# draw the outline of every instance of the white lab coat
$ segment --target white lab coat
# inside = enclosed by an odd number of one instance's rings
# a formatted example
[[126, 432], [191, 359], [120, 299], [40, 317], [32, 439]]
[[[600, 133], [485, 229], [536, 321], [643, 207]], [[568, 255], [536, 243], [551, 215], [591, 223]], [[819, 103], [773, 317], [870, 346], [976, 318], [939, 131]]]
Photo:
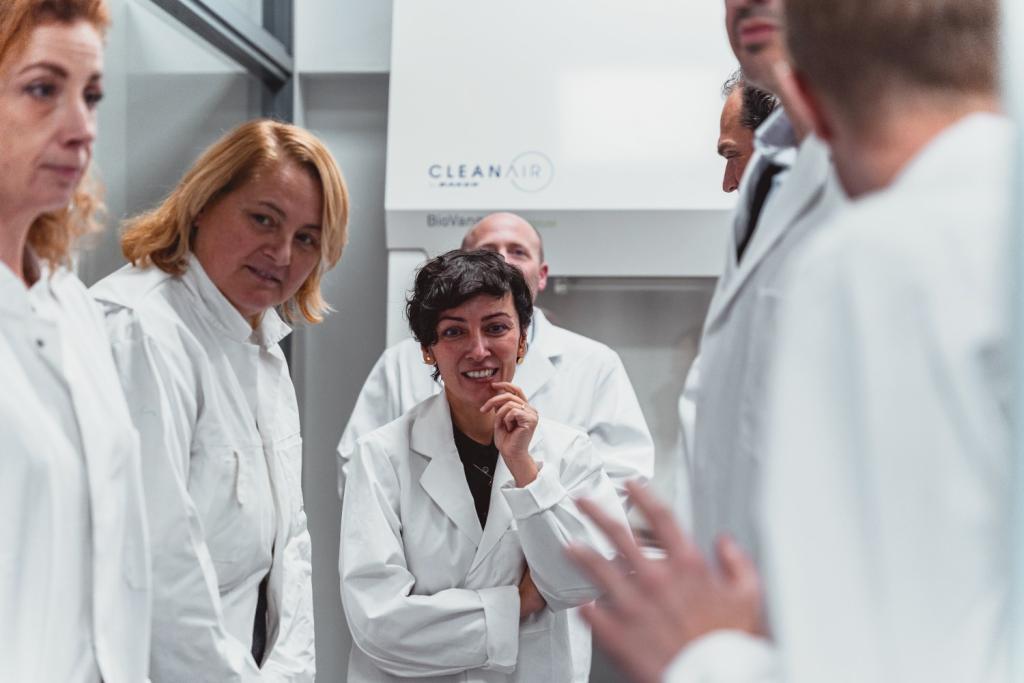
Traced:
[[[606, 345], [551, 324], [539, 308], [534, 308], [534, 318], [529, 333], [529, 348], [523, 364], [516, 369], [515, 381], [542, 417], [578, 428], [588, 433], [609, 477], [624, 501], [626, 481], [646, 482], [653, 475], [654, 461], [653, 442], [634, 390], [618, 355]], [[343, 494], [347, 464], [358, 438], [395, 419], [428, 397], [441, 392], [443, 385], [432, 379], [433, 367], [424, 364], [419, 344], [412, 338], [386, 349], [371, 371], [362, 389], [338, 447], [339, 495]], [[591, 641], [589, 629], [574, 609], [569, 618], [576, 683], [586, 682], [590, 671]]]
[[[150, 614], [148, 541], [144, 520], [138, 442], [112, 360], [100, 312], [77, 277], [62, 268], [50, 276], [46, 268], [31, 294], [8, 268], [0, 263], [0, 519], [0, 680], [39, 683], [97, 682], [136, 683], [146, 680], [149, 656]], [[40, 294], [48, 299], [48, 314], [40, 315], [34, 309]]]
[[[788, 683], [964, 683], [1008, 682], [1011, 510], [1009, 290], [1007, 229], [1014, 134], [1005, 119], [976, 113], [944, 132], [908, 165], [889, 188], [856, 203], [808, 248], [793, 276], [781, 324], [770, 411], [769, 459], [764, 486], [768, 580], [782, 670]], [[716, 634], [694, 644], [677, 662], [666, 681], [783, 680], [763, 644], [731, 634]], [[739, 672], [743, 665], [766, 674], [760, 679]]]
[[[348, 683], [395, 681], [411, 678], [437, 683], [476, 682], [568, 683], [573, 675], [566, 608], [592, 601], [598, 591], [568, 558], [564, 549], [571, 543], [587, 544], [610, 558], [615, 553], [597, 529], [577, 509], [573, 499], [586, 496], [623, 525], [626, 514], [586, 434], [542, 418], [529, 449], [541, 469], [535, 482], [517, 489], [506, 466], [499, 456], [486, 525], [482, 530], [453, 437], [450, 410], [444, 394], [427, 399], [399, 419], [361, 438], [351, 459], [342, 517], [341, 548], [342, 599], [353, 638]], [[520, 623], [518, 585], [527, 566], [548, 607]]]
[[[727, 531], [759, 560], [756, 494], [763, 464], [768, 375], [776, 333], [778, 307], [782, 299], [781, 287], [787, 266], [812, 235], [821, 230], [827, 217], [845, 200], [832, 171], [829, 149], [813, 135], [803, 141], [786, 176], [769, 196], [742, 261], [737, 263], [736, 246], [739, 230], [747, 225], [753, 184], [769, 160], [759, 153], [744, 176], [743, 193], [728, 244], [727, 264], [714, 293], [704, 327], [698, 364], [699, 382], [695, 388], [692, 376], [683, 397], [696, 396], [694, 423], [688, 424], [683, 414], [684, 446], [692, 430], [692, 454], [689, 475], [694, 535], [701, 549], [710, 553], [716, 536]], [[767, 135], [780, 139], [779, 127], [793, 134], [781, 111], [758, 130], [759, 140]]]
[[[286, 362], [277, 342], [291, 330], [270, 310], [255, 331], [227, 300], [193, 258], [185, 274], [175, 278], [155, 268], [125, 267], [97, 284], [91, 292], [105, 306], [114, 354], [143, 444], [143, 470], [149, 522], [154, 539], [154, 634], [152, 666], [153, 682], [312, 681], [315, 669], [310, 574], [310, 546], [301, 494], [301, 443], [297, 405]], [[261, 671], [250, 653], [259, 583], [269, 573], [267, 646]]]

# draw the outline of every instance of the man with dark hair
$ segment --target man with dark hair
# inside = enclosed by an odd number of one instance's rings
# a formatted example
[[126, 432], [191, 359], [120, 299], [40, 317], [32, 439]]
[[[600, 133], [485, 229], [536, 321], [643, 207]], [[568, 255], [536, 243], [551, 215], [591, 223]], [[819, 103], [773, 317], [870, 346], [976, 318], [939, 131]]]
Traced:
[[754, 132], [775, 108], [779, 101], [771, 94], [744, 83], [741, 70], [736, 70], [723, 86], [722, 91], [725, 100], [720, 121], [720, 136], [718, 142], [718, 154], [727, 160], [723, 178], [723, 191], [729, 193], [737, 190], [746, 168], [754, 152]]
[[677, 473], [677, 482], [689, 482], [690, 486], [677, 486], [677, 509], [682, 518], [690, 520], [700, 549], [710, 553], [719, 534], [730, 533], [759, 560], [757, 490], [764, 459], [766, 387], [776, 332], [776, 313], [782, 300], [782, 283], [793, 257], [843, 201], [825, 145], [808, 131], [797, 99], [784, 38], [783, 0], [725, 0], [727, 34], [747, 84], [778, 95], [781, 104], [754, 132], [755, 153], [745, 174], [725, 255], [725, 263], [705, 320], [699, 355], [688, 375], [680, 405], [683, 460]]
[[660, 564], [643, 559], [621, 528], [591, 510], [629, 559], [633, 574], [582, 551], [574, 554], [610, 592], [607, 606], [589, 612], [596, 636], [638, 681], [717, 681], [999, 683], [1009, 681], [1012, 488], [1008, 248], [1014, 130], [997, 111], [997, 0], [786, 0], [796, 75], [814, 129], [832, 148], [838, 175], [854, 203], [812, 241], [797, 262], [787, 288], [769, 399], [768, 460], [763, 485], [768, 587], [776, 649], [762, 636], [760, 588], [756, 570], [731, 539], [719, 542], [719, 569], [713, 569], [648, 493], [633, 491], [669, 556]]

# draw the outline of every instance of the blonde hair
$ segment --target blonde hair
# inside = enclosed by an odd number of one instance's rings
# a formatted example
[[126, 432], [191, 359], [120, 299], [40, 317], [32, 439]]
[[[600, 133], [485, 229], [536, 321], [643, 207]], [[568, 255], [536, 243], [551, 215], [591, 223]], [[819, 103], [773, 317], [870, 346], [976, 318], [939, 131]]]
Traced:
[[[42, 25], [54, 23], [69, 24], [85, 20], [104, 36], [111, 21], [106, 0], [1, 0], [0, 5], [0, 68], [19, 55], [28, 43], [34, 30]], [[84, 235], [99, 231], [102, 226], [100, 219], [104, 209], [102, 201], [102, 188], [89, 169], [76, 188], [69, 207], [39, 215], [29, 227], [28, 243], [39, 257], [54, 267], [70, 264], [70, 254], [73, 246]]]
[[786, 18], [789, 48], [796, 67], [848, 114], [853, 122], [869, 122], [876, 111], [879, 99], [910, 89], [927, 92], [986, 95], [995, 93], [998, 83], [998, 35], [999, 13], [997, 0], [786, 0]]
[[318, 266], [290, 300], [281, 305], [280, 314], [291, 323], [300, 315], [309, 323], [319, 323], [331, 309], [320, 293], [320, 282], [323, 274], [337, 263], [346, 244], [349, 209], [348, 191], [342, 174], [330, 152], [312, 133], [300, 127], [268, 119], [258, 119], [240, 125], [207, 148], [164, 201], [153, 209], [127, 221], [121, 239], [123, 255], [134, 265], [153, 265], [177, 277], [185, 272], [192, 244], [194, 221], [202, 210], [246, 183], [262, 170], [275, 164], [290, 161], [301, 165], [320, 183], [323, 199], [321, 258]]

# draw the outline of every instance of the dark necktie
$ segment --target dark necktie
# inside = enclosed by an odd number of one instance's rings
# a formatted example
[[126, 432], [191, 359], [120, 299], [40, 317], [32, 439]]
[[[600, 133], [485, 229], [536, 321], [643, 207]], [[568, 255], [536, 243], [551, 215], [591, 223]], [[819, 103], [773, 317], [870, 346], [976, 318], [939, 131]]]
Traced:
[[774, 178], [785, 168], [777, 164], [769, 163], [762, 172], [758, 180], [752, 199], [748, 222], [745, 231], [740, 237], [737, 246], [737, 261], [742, 260], [745, 251], [749, 244], [758, 225], [759, 218], [767, 198], [772, 188]]

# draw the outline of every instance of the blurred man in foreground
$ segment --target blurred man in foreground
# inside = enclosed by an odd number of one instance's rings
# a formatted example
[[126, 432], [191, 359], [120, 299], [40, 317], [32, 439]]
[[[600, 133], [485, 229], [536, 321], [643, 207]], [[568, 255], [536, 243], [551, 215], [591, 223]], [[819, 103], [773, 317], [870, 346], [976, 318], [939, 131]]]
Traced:
[[714, 569], [647, 492], [632, 492], [669, 554], [665, 563], [642, 559], [625, 533], [584, 503], [627, 555], [635, 575], [581, 550], [574, 555], [609, 591], [606, 604], [587, 611], [598, 639], [636, 681], [939, 682], [996, 682], [1009, 681], [1010, 416], [1008, 230], [1013, 129], [997, 112], [997, 0], [788, 0], [786, 12], [797, 77], [816, 131], [831, 146], [839, 178], [854, 202], [806, 249], [789, 281], [769, 394], [768, 464], [763, 485], [769, 605], [776, 646], [763, 636], [758, 572], [732, 540], [719, 539]]

